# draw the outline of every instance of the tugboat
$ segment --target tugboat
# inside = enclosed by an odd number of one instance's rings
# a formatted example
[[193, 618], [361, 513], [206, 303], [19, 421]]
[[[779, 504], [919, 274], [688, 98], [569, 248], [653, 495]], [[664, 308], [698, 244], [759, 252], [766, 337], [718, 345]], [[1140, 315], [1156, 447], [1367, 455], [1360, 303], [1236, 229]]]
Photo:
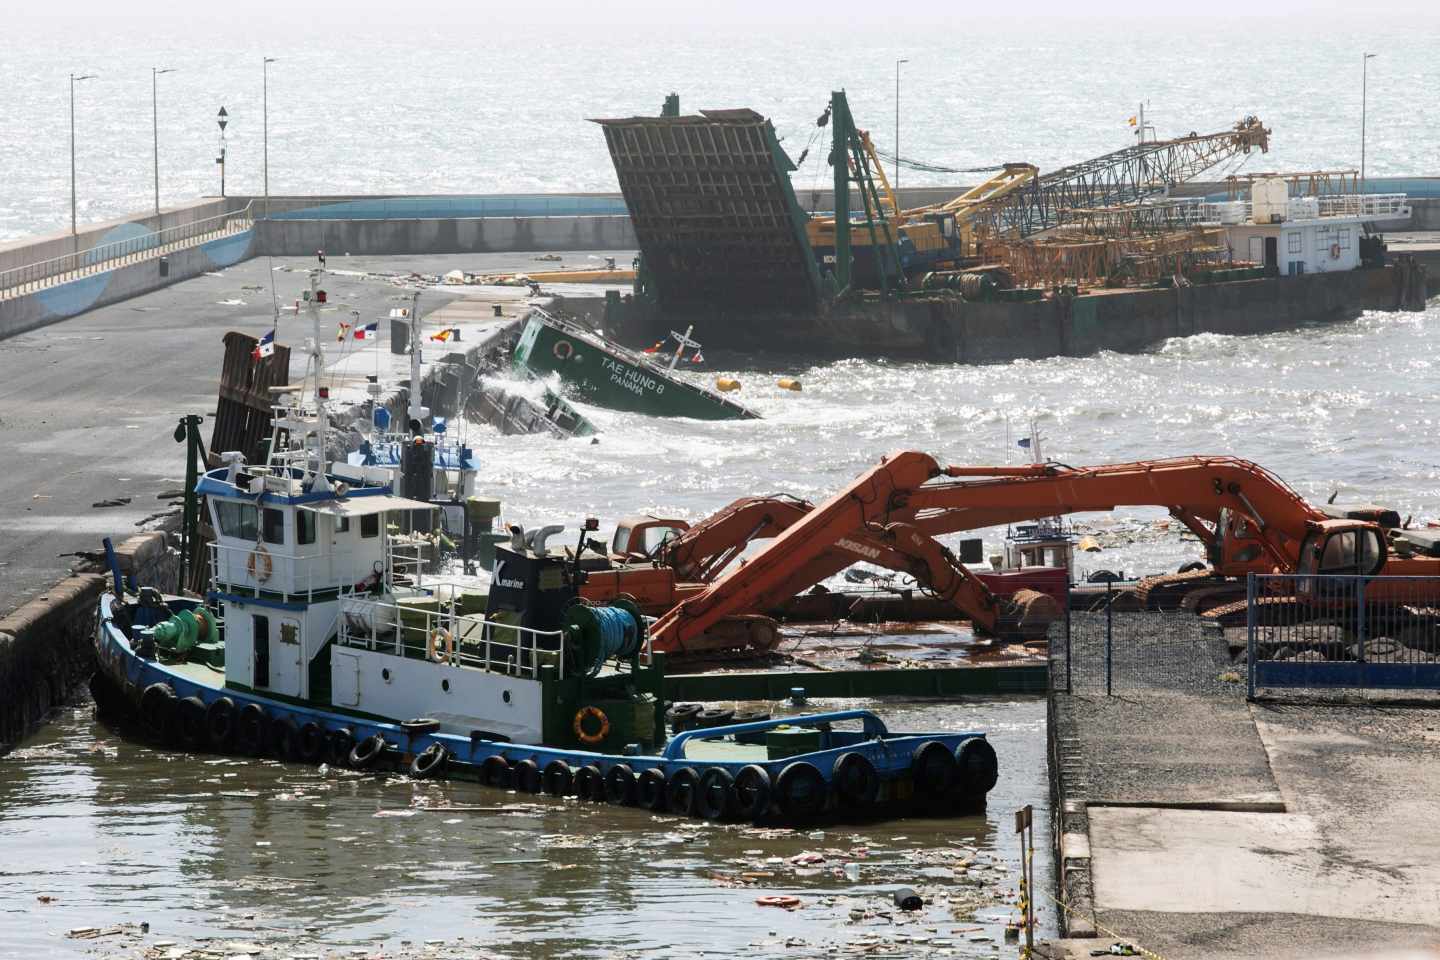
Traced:
[[675, 372], [678, 359], [685, 346], [699, 347], [687, 334], [674, 334], [679, 346], [667, 367], [659, 365], [647, 356], [630, 351], [577, 324], [552, 315], [538, 308], [534, 308], [514, 351], [515, 364], [539, 376], [555, 373], [581, 399], [612, 409], [655, 416], [680, 417], [709, 420], [759, 419], [754, 411], [716, 392], [690, 382]]
[[[946, 816], [981, 810], [998, 773], [994, 751], [981, 732], [894, 733], [871, 711], [853, 710], [698, 726], [697, 708], [665, 709], [664, 655], [650, 650], [647, 619], [628, 597], [594, 605], [578, 597], [585, 573], [574, 560], [549, 554], [539, 534], [499, 546], [488, 593], [469, 592], [426, 572], [431, 541], [422, 534], [433, 504], [395, 495], [386, 468], [327, 462], [327, 415], [318, 332], [310, 346], [316, 385], [310, 407], [291, 391], [277, 409], [267, 463], [253, 466], [233, 452], [199, 480], [215, 531], [207, 598], [168, 597], [151, 587], [128, 591], [107, 541], [114, 588], [100, 597], [95, 643], [100, 667], [92, 686], [100, 710], [134, 709], [154, 736], [189, 749], [264, 755], [372, 770], [405, 770], [415, 779], [451, 775], [523, 792], [568, 795], [712, 819], [799, 822], [819, 817], [893, 816], [917, 809]], [[586, 520], [582, 540], [599, 526]]]

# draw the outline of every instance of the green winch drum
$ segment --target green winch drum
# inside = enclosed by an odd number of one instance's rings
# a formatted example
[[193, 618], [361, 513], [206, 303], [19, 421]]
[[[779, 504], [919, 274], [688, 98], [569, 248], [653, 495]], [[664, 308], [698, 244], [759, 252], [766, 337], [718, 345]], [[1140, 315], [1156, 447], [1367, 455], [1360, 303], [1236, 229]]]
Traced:
[[574, 603], [565, 610], [563, 627], [567, 644], [569, 667], [589, 677], [597, 676], [606, 660], [612, 657], [623, 658], [638, 655], [646, 636], [646, 621], [637, 604], [629, 598], [619, 597], [604, 606], [594, 606], [581, 602]]

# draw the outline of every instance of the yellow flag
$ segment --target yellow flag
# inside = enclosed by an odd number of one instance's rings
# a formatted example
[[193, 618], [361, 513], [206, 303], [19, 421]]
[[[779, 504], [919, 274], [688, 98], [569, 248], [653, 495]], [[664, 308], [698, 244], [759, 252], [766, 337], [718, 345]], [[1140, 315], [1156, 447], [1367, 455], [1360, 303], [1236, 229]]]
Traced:
[[1128, 120], [1128, 124], [1133, 127], [1137, 125], [1137, 116], [1131, 116]]

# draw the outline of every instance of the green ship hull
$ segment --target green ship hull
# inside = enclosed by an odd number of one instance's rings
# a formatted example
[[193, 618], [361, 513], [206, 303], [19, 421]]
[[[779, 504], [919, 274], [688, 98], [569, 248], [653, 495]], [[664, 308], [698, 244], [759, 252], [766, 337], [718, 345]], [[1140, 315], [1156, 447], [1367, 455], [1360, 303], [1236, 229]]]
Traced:
[[516, 364], [540, 376], [557, 372], [567, 390], [576, 398], [612, 409], [655, 416], [716, 420], [759, 419], [758, 414], [718, 393], [690, 383], [639, 355], [576, 325], [532, 313], [513, 353]]

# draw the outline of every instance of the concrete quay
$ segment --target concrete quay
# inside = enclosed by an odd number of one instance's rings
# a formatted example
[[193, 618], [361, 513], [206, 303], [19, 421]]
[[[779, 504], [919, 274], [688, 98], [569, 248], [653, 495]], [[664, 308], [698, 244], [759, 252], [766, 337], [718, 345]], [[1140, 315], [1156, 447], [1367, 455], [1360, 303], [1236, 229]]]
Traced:
[[[1067, 938], [1046, 944], [1043, 956], [1080, 958], [1119, 940], [1168, 958], [1230, 958], [1374, 955], [1438, 943], [1440, 930], [1440, 841], [1429, 828], [1440, 777], [1440, 698], [1398, 700], [1374, 692], [1364, 701], [1281, 700], [1246, 702], [1244, 685], [1222, 677], [1231, 667], [1224, 637], [1202, 631], [1192, 615], [1147, 614], [1167, 636], [1162, 648], [1116, 650], [1114, 695], [1077, 674], [1071, 693], [1064, 692], [1065, 670], [1053, 660], [1049, 731], [1052, 792], [1057, 814], [1057, 869]], [[1099, 662], [1097, 652], [1082, 649], [1102, 632], [1076, 630], [1072, 663]], [[1152, 657], [1182, 651], [1183, 665], [1157, 669]]]

